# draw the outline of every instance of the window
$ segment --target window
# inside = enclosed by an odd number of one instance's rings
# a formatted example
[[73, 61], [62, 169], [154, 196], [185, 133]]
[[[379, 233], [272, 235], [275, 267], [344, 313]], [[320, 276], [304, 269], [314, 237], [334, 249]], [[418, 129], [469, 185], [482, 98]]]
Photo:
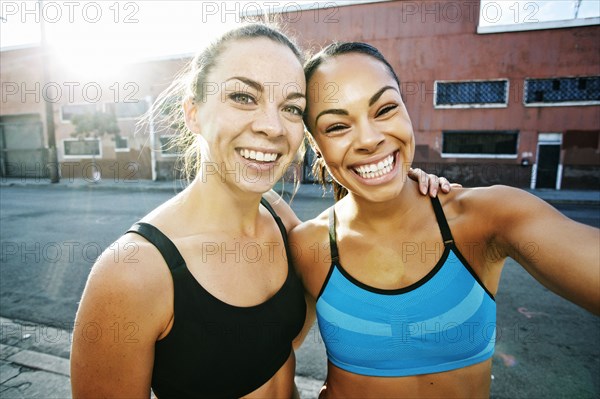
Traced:
[[64, 139], [63, 142], [64, 152], [65, 158], [91, 158], [97, 156], [101, 158], [101, 147], [99, 139], [89, 139]]
[[118, 135], [115, 135], [114, 140], [115, 138], [115, 151], [118, 152], [125, 152], [129, 151], [128, 138], [126, 137], [122, 137]]
[[494, 158], [516, 158], [517, 154], [518, 138], [519, 131], [443, 131], [442, 136], [443, 144], [442, 157], [469, 157], [473, 158], [477, 157]]
[[63, 122], [70, 121], [72, 117], [76, 115], [91, 114], [97, 111], [101, 111], [101, 106], [95, 103], [91, 104], [90, 102], [85, 104], [67, 104], [61, 106], [61, 119]]
[[490, 81], [476, 81], [450, 82], [436, 81], [434, 103], [435, 108], [463, 108], [472, 107], [476, 108], [493, 107], [505, 107], [508, 102], [508, 89], [509, 85], [507, 80], [492, 80]]
[[142, 116], [148, 109], [148, 103], [145, 101], [137, 101], [135, 102], [122, 102], [107, 104], [108, 108], [113, 110], [116, 117], [120, 119], [127, 118], [136, 118]]
[[160, 144], [161, 152], [162, 156], [171, 157], [176, 157], [180, 155], [180, 151], [171, 141], [176, 136], [172, 135], [164, 135], [160, 137]]
[[600, 104], [600, 76], [594, 76], [590, 77], [570, 77], [543, 79], [525, 79], [524, 102], [526, 106], [557, 106], [580, 105], [595, 105]]

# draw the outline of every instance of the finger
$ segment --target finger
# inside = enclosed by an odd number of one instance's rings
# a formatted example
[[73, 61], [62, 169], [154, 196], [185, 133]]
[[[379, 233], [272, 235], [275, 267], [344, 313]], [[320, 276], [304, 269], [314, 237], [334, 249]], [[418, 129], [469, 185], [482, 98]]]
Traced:
[[429, 193], [430, 197], [436, 197], [439, 189], [439, 180], [438, 176], [431, 174], [429, 174], [429, 182], [430, 180], [429, 187]]
[[451, 187], [449, 182], [446, 178], [442, 177], [440, 178], [440, 182], [441, 190], [445, 193], [447, 193], [451, 191]]
[[463, 187], [462, 184], [456, 183], [450, 183], [450, 185], [453, 189], [456, 188], [461, 188]]
[[423, 170], [419, 169], [418, 170], [419, 189], [422, 195], [427, 195], [430, 183], [430, 175], [426, 174]]

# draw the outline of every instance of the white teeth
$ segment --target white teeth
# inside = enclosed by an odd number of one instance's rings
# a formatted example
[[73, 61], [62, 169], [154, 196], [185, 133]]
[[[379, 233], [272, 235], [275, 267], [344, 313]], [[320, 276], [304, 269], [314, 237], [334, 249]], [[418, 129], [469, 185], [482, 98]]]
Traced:
[[380, 177], [386, 174], [391, 172], [393, 168], [394, 159], [394, 155], [392, 154], [385, 159], [376, 163], [371, 164], [367, 165], [362, 165], [353, 169], [360, 175], [360, 176], [367, 179], [372, 178]]
[[277, 153], [266, 153], [258, 151], [243, 149], [240, 150], [240, 155], [246, 159], [255, 160], [261, 162], [271, 162], [277, 160]]

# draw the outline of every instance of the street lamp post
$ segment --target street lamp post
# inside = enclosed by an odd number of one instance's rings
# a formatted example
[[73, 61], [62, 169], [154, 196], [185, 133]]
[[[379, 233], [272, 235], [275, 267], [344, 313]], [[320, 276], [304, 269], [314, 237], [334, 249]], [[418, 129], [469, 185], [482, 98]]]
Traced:
[[[58, 183], [60, 179], [58, 159], [56, 145], [55, 131], [54, 114], [54, 106], [44, 94], [43, 99], [45, 105], [46, 123], [48, 142], [48, 164], [50, 179], [50, 183]], [[49, 69], [50, 57], [50, 52], [47, 44], [43, 11], [43, 0], [38, 0], [40, 17], [41, 40], [42, 62], [44, 85], [50, 83], [50, 73]]]

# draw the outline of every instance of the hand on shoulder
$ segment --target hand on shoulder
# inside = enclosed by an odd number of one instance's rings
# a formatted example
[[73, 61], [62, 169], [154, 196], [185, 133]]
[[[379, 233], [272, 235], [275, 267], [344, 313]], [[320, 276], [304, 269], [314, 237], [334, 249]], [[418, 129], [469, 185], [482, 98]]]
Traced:
[[288, 232], [301, 223], [301, 221], [294, 212], [291, 208], [289, 204], [278, 194], [273, 190], [269, 190], [271, 191], [266, 192], [263, 196], [269, 203], [280, 218], [285, 226]]

